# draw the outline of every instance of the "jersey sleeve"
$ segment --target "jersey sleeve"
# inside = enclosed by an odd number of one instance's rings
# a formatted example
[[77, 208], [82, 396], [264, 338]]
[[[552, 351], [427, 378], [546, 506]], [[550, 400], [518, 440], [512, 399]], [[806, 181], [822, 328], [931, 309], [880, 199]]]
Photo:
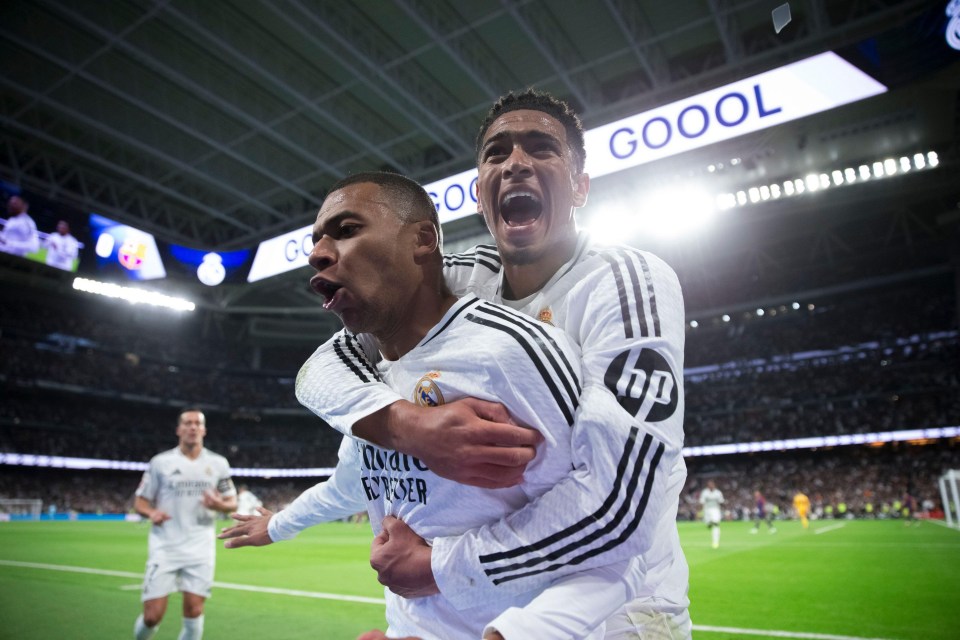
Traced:
[[296, 396], [299, 402], [343, 434], [351, 436], [353, 424], [365, 417], [404, 398], [383, 383], [375, 366], [377, 351], [371, 338], [362, 334], [356, 335], [344, 329], [336, 334], [312, 354], [300, 369], [296, 381]]
[[229, 464], [225, 458], [221, 458], [221, 466], [222, 466], [216, 486], [217, 492], [223, 497], [231, 497], [237, 495], [237, 491], [231, 476], [231, 472]]
[[[345, 435], [352, 435], [352, 424], [397, 401], [406, 399], [382, 383], [374, 364], [377, 360], [378, 353], [372, 338], [363, 334], [356, 335], [344, 329], [318, 348], [300, 369], [296, 382], [296, 395], [300, 403]], [[454, 294], [461, 295], [476, 287], [477, 282], [490, 280], [500, 270], [500, 261], [495, 248], [481, 245], [464, 254], [444, 255], [444, 277]]]
[[536, 638], [540, 640], [565, 640], [572, 638], [587, 640], [598, 640], [604, 637], [602, 624], [625, 603], [636, 597], [631, 582], [624, 577], [629, 570], [629, 563], [622, 562], [576, 573], [559, 579], [546, 588], [532, 601], [523, 607], [510, 607], [488, 624], [484, 631], [484, 636], [491, 631], [498, 631], [504, 638]]
[[149, 501], [153, 504], [156, 504], [157, 493], [160, 486], [160, 477], [157, 470], [157, 466], [152, 459], [150, 463], [143, 474], [140, 483], [135, 492], [135, 497], [141, 497]]
[[338, 464], [333, 475], [325, 481], [318, 484], [304, 492], [290, 505], [272, 516], [268, 524], [268, 534], [273, 542], [291, 539], [310, 526], [347, 517], [366, 509], [366, 499], [363, 493], [360, 477], [360, 463], [356, 446], [351, 437], [345, 437], [340, 446]]
[[454, 537], [440, 537], [433, 540], [432, 561], [434, 576], [442, 594], [460, 609], [479, 598], [503, 596], [544, 588], [560, 576], [629, 559], [649, 550], [671, 504], [675, 506], [682, 483], [668, 482], [673, 465], [681, 465], [683, 400], [682, 381], [684, 331], [683, 304], [679, 284], [671, 269], [650, 255], [624, 249], [611, 253], [583, 279], [582, 319], [567, 324], [567, 331], [580, 333], [584, 386], [573, 429], [573, 471], [535, 501], [497, 523]]

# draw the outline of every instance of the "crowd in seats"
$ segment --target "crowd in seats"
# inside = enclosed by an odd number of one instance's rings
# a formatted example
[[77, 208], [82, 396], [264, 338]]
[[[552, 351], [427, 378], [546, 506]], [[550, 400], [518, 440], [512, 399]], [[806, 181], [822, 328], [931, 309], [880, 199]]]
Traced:
[[744, 520], [752, 518], [755, 511], [754, 491], [761, 491], [771, 510], [775, 505], [782, 517], [791, 517], [793, 496], [800, 490], [810, 498], [812, 512], [821, 517], [841, 517], [840, 504], [851, 517], [874, 517], [899, 515], [882, 508], [903, 502], [907, 492], [914, 497], [919, 510], [925, 504], [933, 510], [942, 508], [938, 485], [939, 477], [948, 470], [960, 468], [960, 441], [917, 444], [898, 443], [879, 446], [849, 446], [817, 451], [768, 452], [748, 455], [687, 458], [688, 479], [681, 499], [678, 518], [688, 520], [700, 519], [699, 495], [708, 480], [713, 480], [724, 496], [725, 520]]
[[[176, 444], [175, 425], [178, 409], [197, 404], [208, 414], [208, 447], [226, 456], [237, 468], [334, 467], [340, 436], [296, 403], [293, 384], [296, 372], [315, 345], [278, 346], [255, 354], [231, 322], [191, 320], [108, 302], [63, 305], [63, 300], [0, 294], [0, 452], [143, 461]], [[797, 311], [785, 305], [763, 316], [736, 314], [729, 322], [701, 320], [699, 328], [687, 330], [685, 445], [691, 446], [960, 425], [960, 346], [955, 285], [952, 276], [802, 303]], [[766, 459], [759, 461], [758, 476], [799, 478], [799, 467], [779, 467]], [[832, 486], [858, 486], [839, 457], [835, 468], [824, 472], [837, 480]], [[811, 462], [833, 460], [822, 452], [813, 452]], [[751, 482], [740, 481], [732, 495], [743, 493]]]
[[[173, 448], [177, 442], [175, 432], [180, 406], [156, 406], [46, 391], [41, 393], [10, 393], [0, 405], [0, 452], [145, 462], [158, 452]], [[234, 412], [205, 410], [207, 422], [206, 447], [227, 457], [234, 467], [251, 468], [293, 468], [334, 467], [341, 435], [305, 409], [291, 414]]]
[[[39, 499], [43, 501], [42, 513], [79, 514], [120, 514], [133, 513], [134, 493], [141, 479], [141, 472], [96, 470], [88, 471], [13, 467], [7, 469], [0, 477], [0, 499]], [[273, 479], [234, 476], [235, 485], [246, 484], [250, 490], [260, 498], [265, 508], [276, 511], [289, 504], [303, 491], [317, 482], [319, 478]]]

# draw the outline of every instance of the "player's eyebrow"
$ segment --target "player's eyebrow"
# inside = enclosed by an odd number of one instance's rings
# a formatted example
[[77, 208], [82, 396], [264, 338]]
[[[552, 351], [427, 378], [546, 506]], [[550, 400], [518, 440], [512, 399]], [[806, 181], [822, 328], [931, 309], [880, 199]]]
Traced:
[[537, 129], [531, 129], [519, 131], [502, 131], [495, 134], [488, 139], [481, 147], [481, 151], [493, 144], [499, 143], [514, 137], [520, 138], [521, 140], [548, 141], [558, 146], [561, 146], [561, 141], [555, 136], [547, 132]]
[[322, 221], [317, 221], [313, 228], [311, 239], [313, 245], [316, 245], [325, 230], [337, 227], [342, 220], [353, 217], [359, 217], [359, 214], [350, 210], [345, 210], [332, 215]]

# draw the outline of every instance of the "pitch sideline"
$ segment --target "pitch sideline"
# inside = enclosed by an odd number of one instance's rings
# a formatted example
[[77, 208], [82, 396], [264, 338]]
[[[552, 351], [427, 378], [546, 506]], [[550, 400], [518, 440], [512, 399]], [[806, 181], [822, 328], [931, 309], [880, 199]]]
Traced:
[[[704, 633], [726, 633], [777, 638], [788, 638], [802, 640], [891, 640], [883, 638], [872, 638], [827, 634], [721, 627], [694, 624], [692, 630]], [[382, 599], [326, 593], [219, 582], [214, 581], [213, 586], [218, 588], [281, 595], [294, 596], [371, 604], [385, 605], [385, 601]], [[142, 579], [142, 574], [130, 572], [61, 565], [5, 560], [0, 559], [0, 566], [6, 566], [119, 577]], [[130, 585], [123, 585], [120, 589], [131, 590]]]

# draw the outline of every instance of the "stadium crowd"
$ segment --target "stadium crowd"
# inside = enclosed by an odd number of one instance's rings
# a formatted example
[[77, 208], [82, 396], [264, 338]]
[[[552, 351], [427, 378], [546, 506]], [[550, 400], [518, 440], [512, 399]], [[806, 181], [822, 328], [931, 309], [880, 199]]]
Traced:
[[[0, 452], [143, 461], [169, 445], [177, 410], [196, 403], [208, 414], [208, 447], [226, 456], [236, 468], [333, 467], [340, 436], [298, 405], [292, 392], [295, 373], [314, 346], [303, 342], [254, 348], [238, 328], [200, 319], [169, 322], [161, 312], [152, 314], [109, 303], [70, 305], [68, 314], [63, 300], [5, 293], [0, 307], [0, 389]], [[690, 446], [959, 425], [960, 413], [960, 353], [953, 279], [934, 278], [905, 286], [851, 293], [835, 298], [767, 308], [764, 316], [744, 312], [728, 320], [701, 320], [687, 331], [685, 444]], [[878, 458], [850, 449], [758, 459], [728, 456], [708, 462], [691, 458], [690, 492], [698, 489], [701, 474], [717, 474], [718, 485], [728, 480], [733, 509], [760, 483], [774, 496], [804, 485], [827, 500], [840, 493], [851, 506], [868, 492], [886, 495], [876, 481], [887, 479]], [[81, 510], [113, 510], [129, 501], [130, 482], [101, 494], [96, 486], [78, 478], [43, 488], [53, 502]], [[960, 467], [956, 451], [946, 448], [924, 464], [924, 486], [943, 469]], [[11, 488], [6, 471], [0, 497], [31, 493], [28, 473]], [[902, 492], [905, 479], [890, 482], [892, 493]], [[287, 500], [285, 489], [276, 489], [275, 505]], [[270, 497], [277, 480], [257, 489]], [[681, 505], [681, 514], [690, 517], [691, 505]]]

